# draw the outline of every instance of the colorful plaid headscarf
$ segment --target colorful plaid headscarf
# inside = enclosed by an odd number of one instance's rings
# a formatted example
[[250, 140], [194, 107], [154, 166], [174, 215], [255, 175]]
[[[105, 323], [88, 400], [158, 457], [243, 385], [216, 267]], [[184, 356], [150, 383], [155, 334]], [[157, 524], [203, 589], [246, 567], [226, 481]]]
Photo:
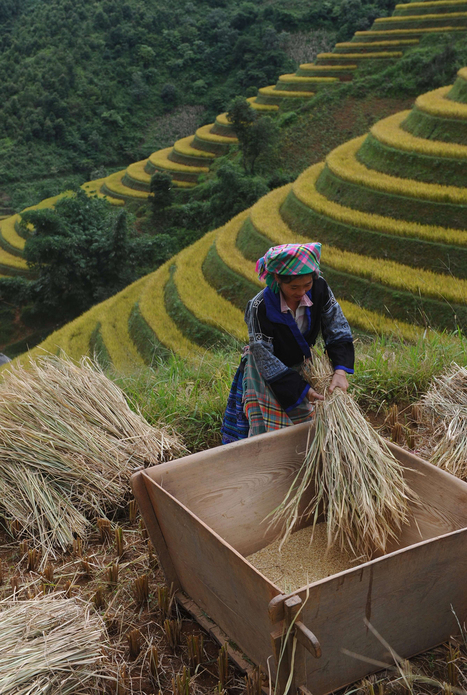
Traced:
[[320, 273], [320, 267], [321, 243], [296, 244], [285, 244], [273, 247], [268, 250], [264, 256], [259, 259], [256, 264], [256, 270], [260, 280], [264, 280], [273, 292], [277, 293], [279, 289], [277, 282], [275, 281], [274, 274], [283, 275], [300, 275], [315, 272]]

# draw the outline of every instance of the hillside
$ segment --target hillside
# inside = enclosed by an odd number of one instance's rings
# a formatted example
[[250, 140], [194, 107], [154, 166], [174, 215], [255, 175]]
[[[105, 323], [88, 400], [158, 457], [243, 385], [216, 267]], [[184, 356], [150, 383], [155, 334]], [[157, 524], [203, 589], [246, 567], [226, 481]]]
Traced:
[[[285, 10], [278, 2], [228, 3], [223, 0], [199, 0], [195, 3], [176, 0], [169, 7], [157, 0], [124, 0], [99, 2], [55, 0], [45, 3], [34, 0], [4, 0], [0, 9], [0, 75], [3, 97], [0, 104], [0, 204], [17, 211], [65, 189], [95, 177], [91, 173], [104, 166], [107, 170], [147, 157], [153, 151], [173, 144], [173, 138], [189, 134], [194, 126], [209, 122], [236, 94], [256, 95], [257, 88], [274, 81], [280, 73], [294, 68], [295, 36], [318, 30], [318, 48], [337, 34], [349, 39], [357, 28], [367, 28], [375, 17], [387, 14], [392, 4], [389, 0], [357, 1], [351, 12], [341, 0], [314, 2], [312, 7], [300, 0], [291, 1]], [[177, 115], [175, 128], [167, 125], [166, 114]]]
[[420, 96], [412, 110], [393, 115], [375, 124], [368, 135], [351, 140], [332, 151], [324, 162], [309, 167], [294, 183], [275, 190], [221, 228], [210, 233], [157, 270], [52, 335], [40, 346], [53, 352], [60, 348], [74, 357], [97, 350], [103, 362], [124, 371], [128, 365], [149, 364], [154, 355], [171, 349], [185, 357], [203, 353], [205, 347], [246, 340], [242, 309], [247, 301], [261, 286], [254, 271], [254, 260], [270, 245], [313, 238], [323, 241], [322, 268], [352, 325], [366, 333], [398, 333], [408, 340], [415, 340], [429, 327], [452, 330], [467, 328], [467, 214], [467, 183], [459, 175], [465, 168], [467, 137], [467, 69], [460, 70], [455, 84]]
[[[331, 150], [353, 136], [363, 135], [372, 123], [412, 105], [412, 95], [418, 94], [418, 85], [438, 86], [443, 76], [453, 77], [456, 67], [467, 62], [465, 38], [467, 19], [461, 0], [436, 0], [435, 2], [398, 5], [391, 17], [378, 17], [365, 31], [357, 31], [350, 42], [337, 42], [332, 53], [320, 54], [314, 64], [301, 64], [295, 75], [282, 75], [275, 86], [266, 88], [274, 94], [266, 97], [260, 89], [257, 97], [250, 97], [249, 102], [259, 114], [272, 112], [280, 129], [282, 143], [270, 162], [263, 160], [261, 166], [267, 177], [257, 188], [262, 193], [296, 177], [310, 164], [317, 163]], [[116, 206], [131, 202], [138, 215], [146, 215], [144, 231], [157, 232], [146, 210], [152, 173], [159, 171], [171, 174], [173, 185], [181, 191], [194, 188], [176, 217], [185, 229], [181, 229], [179, 248], [216, 225], [208, 223], [213, 218], [222, 224], [234, 208], [216, 217], [210, 207], [218, 163], [236, 156], [236, 137], [225, 113], [217, 115], [214, 124], [203, 126], [193, 135], [178, 140], [173, 147], [155, 151], [146, 159], [134, 162], [124, 170], [84, 183], [83, 187], [89, 194], [106, 197]], [[26, 235], [18, 214], [5, 217], [0, 223], [0, 274], [30, 278], [31, 274], [22, 257]], [[3, 345], [26, 338], [33, 344], [44, 335], [45, 326], [38, 324], [16, 298], [2, 302]], [[353, 19], [339, 29], [340, 33], [347, 31], [352, 24], [359, 26], [378, 8], [361, 5]], [[58, 198], [54, 196], [43, 200], [37, 207], [52, 207]], [[307, 26], [302, 7], [292, 7], [296, 20], [299, 15]], [[297, 89], [304, 81], [314, 85], [315, 92]], [[12, 349], [16, 355], [27, 344], [20, 342]], [[351, 289], [345, 285], [343, 293], [356, 292], [354, 282]], [[206, 184], [196, 185], [201, 174], [206, 178]], [[332, 21], [343, 22], [337, 10]], [[323, 24], [315, 9], [314, 21]], [[260, 18], [270, 17], [266, 8]], [[238, 201], [237, 211], [246, 206]], [[388, 46], [398, 50], [387, 53]], [[13, 283], [7, 296], [15, 291]], [[179, 235], [177, 228], [170, 232]]]
[[[392, 67], [396, 75], [404, 78], [393, 93], [398, 97], [411, 94], [415, 96], [424, 87], [441, 86], [440, 79], [451, 80], [467, 58], [465, 36], [467, 29], [467, 14], [463, 0], [437, 0], [429, 3], [398, 4], [391, 17], [378, 17], [368, 31], [356, 31], [351, 41], [336, 43], [332, 52], [319, 53], [314, 63], [302, 63], [294, 74], [281, 74], [275, 85], [260, 87], [257, 95], [248, 99], [252, 108], [260, 115], [302, 108], [312, 109], [322, 93], [325, 99], [339, 100], [353, 90], [341, 88], [355, 77], [368, 74], [374, 76], [369, 84], [358, 85], [359, 96], [364, 92], [381, 91], [381, 85], [387, 84]], [[174, 186], [185, 189], [194, 187], [218, 157], [227, 154], [231, 146], [238, 142], [234, 130], [225, 113], [220, 113], [214, 122], [197, 129], [194, 135], [179, 139], [173, 146], [154, 152], [146, 159], [133, 163], [124, 171], [116, 172], [105, 179], [100, 191], [114, 198], [127, 201], [136, 198], [141, 200], [148, 196], [151, 177], [155, 170], [170, 174]], [[426, 69], [420, 78], [420, 67], [425, 61]], [[443, 49], [451, 54], [443, 56]], [[428, 78], [428, 84], [422, 82]]]

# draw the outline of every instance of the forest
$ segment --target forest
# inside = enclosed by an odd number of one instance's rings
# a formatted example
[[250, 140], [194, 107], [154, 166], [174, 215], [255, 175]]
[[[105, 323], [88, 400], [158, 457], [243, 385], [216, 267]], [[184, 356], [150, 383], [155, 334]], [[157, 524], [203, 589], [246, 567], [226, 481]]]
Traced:
[[44, 198], [90, 179], [103, 167], [107, 172], [147, 156], [150, 152], [172, 144], [179, 135], [167, 129], [165, 116], [181, 106], [194, 108], [195, 126], [210, 122], [236, 95], [253, 96], [260, 86], [274, 83], [279, 74], [297, 69], [297, 56], [293, 57], [298, 37], [313, 33], [319, 45], [329, 48], [335, 40], [348, 40], [355, 30], [368, 29], [375, 17], [387, 15], [393, 8], [390, 0], [321, 0], [311, 3], [295, 0], [285, 8], [279, 3], [204, 0], [193, 3], [176, 0], [170, 4], [149, 0], [128, 0], [121, 2], [78, 0], [3, 0], [0, 6], [0, 80], [3, 88], [0, 109], [0, 204], [17, 211]]

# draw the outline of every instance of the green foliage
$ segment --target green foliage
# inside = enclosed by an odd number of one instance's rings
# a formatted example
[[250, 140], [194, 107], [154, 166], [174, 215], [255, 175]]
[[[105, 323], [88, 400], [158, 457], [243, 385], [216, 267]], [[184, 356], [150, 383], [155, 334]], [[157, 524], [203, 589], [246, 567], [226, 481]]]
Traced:
[[107, 202], [96, 198], [88, 198], [84, 192], [78, 189], [75, 196], [61, 199], [54, 209], [32, 210], [23, 213], [21, 223], [24, 227], [31, 223], [36, 231], [26, 242], [25, 256], [30, 266], [38, 277], [30, 286], [30, 295], [38, 310], [52, 312], [57, 319], [68, 320], [119, 291], [142, 275], [156, 268], [173, 254], [173, 244], [169, 237], [160, 236], [156, 239], [142, 236], [138, 237], [131, 236], [128, 214], [124, 211], [115, 212]]
[[261, 155], [267, 156], [275, 146], [279, 133], [279, 127], [273, 119], [268, 116], [258, 117], [257, 112], [252, 108], [247, 100], [242, 97], [236, 97], [229, 106], [227, 117], [228, 121], [232, 124], [239, 142], [239, 147], [242, 154], [242, 163], [247, 173], [254, 174], [255, 166], [258, 159]]
[[154, 222], [162, 228], [166, 226], [167, 220], [167, 209], [174, 203], [174, 196], [172, 180], [171, 176], [167, 173], [157, 171], [151, 176], [150, 187], [150, 195], [149, 200], [151, 205]]
[[3, 0], [0, 4], [0, 79], [2, 86], [0, 105], [0, 133], [14, 145], [0, 159], [0, 181], [34, 181], [54, 170], [57, 175], [74, 171], [89, 180], [91, 171], [102, 165], [117, 166], [148, 157], [146, 132], [152, 121], [177, 105], [196, 104], [206, 107], [206, 122], [215, 117], [236, 94], [253, 95], [258, 87], [274, 83], [280, 74], [294, 70], [296, 66], [283, 50], [290, 32], [320, 29], [339, 32], [339, 39], [350, 39], [354, 29], [367, 28], [375, 16], [385, 15], [392, 4], [387, 0], [315, 0], [311, 5], [301, 0], [292, 0], [285, 10], [279, 3], [208, 0], [186, 4], [186, 0], [174, 0], [169, 7], [149, 0], [126, 0], [120, 3], [59, 0]]
[[235, 216], [240, 212], [254, 204], [258, 199], [267, 193], [269, 189], [264, 179], [258, 176], [245, 175], [239, 168], [232, 164], [226, 162], [217, 170], [217, 175], [208, 188], [208, 213], [212, 220], [212, 228], [219, 226]]

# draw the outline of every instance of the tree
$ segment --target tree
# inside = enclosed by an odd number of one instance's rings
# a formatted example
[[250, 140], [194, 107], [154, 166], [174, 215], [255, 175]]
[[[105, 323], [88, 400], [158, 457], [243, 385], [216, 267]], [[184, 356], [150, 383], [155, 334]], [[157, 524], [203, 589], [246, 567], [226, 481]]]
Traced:
[[211, 228], [223, 224], [243, 210], [251, 206], [261, 197], [270, 191], [263, 178], [249, 176], [242, 172], [240, 168], [228, 162], [219, 167], [217, 174], [209, 189], [208, 210], [206, 216], [211, 222]]
[[278, 137], [279, 129], [276, 123], [269, 116], [258, 118], [256, 113], [247, 100], [242, 97], [237, 97], [232, 102], [227, 113], [227, 119], [233, 126], [239, 142], [239, 148], [242, 154], [242, 163], [247, 173], [254, 174], [256, 161], [261, 154], [265, 154], [273, 148]]
[[124, 288], [139, 277], [152, 270], [173, 255], [174, 245], [171, 239], [164, 235], [154, 238], [133, 236], [128, 213], [124, 210], [115, 211], [110, 204], [101, 199], [89, 197], [79, 188], [74, 195], [59, 200], [54, 209], [30, 210], [23, 213], [21, 224], [25, 232], [31, 224], [35, 232], [26, 240], [25, 257], [29, 266], [38, 277], [30, 285], [30, 296], [37, 310], [49, 314], [60, 321], [69, 320]]
[[154, 221], [159, 228], [163, 228], [167, 225], [168, 219], [168, 210], [174, 201], [174, 195], [171, 175], [157, 171], [151, 176], [150, 187], [150, 193], [149, 200], [151, 204], [153, 217]]

